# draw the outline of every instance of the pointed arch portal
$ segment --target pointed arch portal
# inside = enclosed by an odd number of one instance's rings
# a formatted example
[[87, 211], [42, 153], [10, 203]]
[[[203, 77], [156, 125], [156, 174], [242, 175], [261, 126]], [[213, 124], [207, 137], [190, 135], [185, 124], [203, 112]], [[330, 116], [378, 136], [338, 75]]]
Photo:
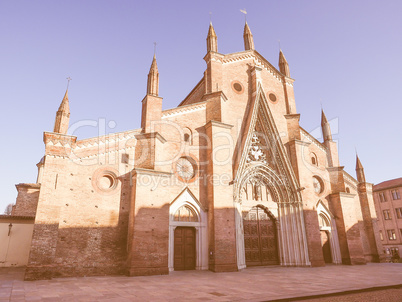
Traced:
[[321, 200], [319, 200], [316, 206], [319, 222], [319, 226], [320, 230], [324, 261], [327, 263], [341, 264], [342, 262], [339, 243], [336, 225], [336, 223], [332, 215], [329, 210]]
[[[266, 193], [266, 204], [270, 206], [269, 210], [277, 220], [276, 231], [279, 260], [279, 264], [285, 266], [307, 266], [311, 265], [309, 258], [300, 186], [294, 173], [271, 112], [259, 79], [257, 79], [257, 89], [255, 98], [249, 100], [249, 117], [245, 119], [242, 128], [244, 138], [239, 144], [240, 151], [239, 156], [234, 158], [235, 168], [234, 205], [236, 209], [236, 233], [237, 263], [238, 269], [246, 268], [245, 227], [242, 215], [244, 202], [246, 197], [248, 206], [254, 203], [255, 207], [259, 202], [259, 198], [264, 199], [264, 189]], [[252, 190], [248, 189], [252, 183]]]
[[193, 269], [201, 270], [208, 269], [208, 249], [207, 226], [207, 213], [199, 202], [187, 187], [170, 203], [169, 214], [169, 246], [168, 263], [169, 271]]

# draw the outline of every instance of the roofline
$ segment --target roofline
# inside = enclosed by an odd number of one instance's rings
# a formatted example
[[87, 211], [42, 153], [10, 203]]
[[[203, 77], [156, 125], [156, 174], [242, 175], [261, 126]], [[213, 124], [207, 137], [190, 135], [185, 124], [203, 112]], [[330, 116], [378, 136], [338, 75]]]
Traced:
[[183, 104], [190, 96], [196, 89], [197, 88], [199, 87], [204, 80], [204, 77], [201, 78], [201, 79], [190, 92], [183, 100], [184, 101], [181, 101], [177, 107], [179, 107], [183, 105]]

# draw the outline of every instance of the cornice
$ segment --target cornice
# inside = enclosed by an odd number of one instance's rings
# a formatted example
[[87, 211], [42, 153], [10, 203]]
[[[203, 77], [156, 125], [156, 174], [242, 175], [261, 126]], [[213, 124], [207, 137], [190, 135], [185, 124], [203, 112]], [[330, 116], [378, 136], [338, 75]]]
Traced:
[[169, 177], [174, 174], [170, 172], [168, 172], [160, 171], [148, 169], [142, 168], [135, 168], [132, 170], [136, 176], [138, 174], [153, 175], [157, 175], [165, 177]]
[[327, 195], [330, 196], [337, 196], [349, 198], [353, 198], [357, 195], [356, 194], [343, 192], [336, 192], [338, 193], [334, 193]]
[[121, 132], [115, 133], [102, 136], [85, 139], [79, 141], [78, 140], [74, 149], [81, 149], [86, 148], [103, 145], [107, 143], [113, 143], [118, 142], [122, 140], [127, 140], [135, 137], [135, 135], [140, 133], [142, 129], [134, 129], [136, 130], [132, 130]]
[[326, 167], [326, 168], [329, 172], [338, 171], [344, 172], [344, 166], [339, 166], [337, 167]]
[[203, 101], [203, 102], [194, 103], [194, 104], [185, 105], [178, 107], [162, 111], [162, 119], [168, 118], [174, 116], [188, 113], [201, 110], [205, 110], [207, 101]]
[[326, 153], [327, 153], [327, 148], [310, 134], [304, 129], [301, 126], [300, 128], [302, 136], [319, 148], [321, 150]]
[[74, 136], [63, 134], [51, 132], [44, 132], [43, 136], [43, 140], [46, 146], [48, 145], [53, 146], [68, 147], [72, 148], [75, 147], [77, 138], [78, 137]]
[[40, 183], [20, 183], [15, 185], [17, 189], [17, 191], [19, 187], [26, 188], [36, 189], [40, 189], [41, 185]]
[[226, 95], [225, 95], [223, 91], [218, 91], [209, 93], [203, 95], [202, 99], [206, 99], [207, 98], [209, 99], [213, 97], [219, 96], [225, 101], [229, 100], [228, 99]]
[[149, 133], [143, 133], [135, 135], [135, 137], [137, 140], [146, 139], [151, 139], [155, 138], [159, 139], [162, 143], [166, 143], [167, 141], [164, 137], [157, 132], [153, 132]]
[[273, 75], [279, 82], [288, 84], [292, 87], [295, 80], [289, 77], [287, 77], [283, 74], [267, 60], [260, 54], [255, 50], [248, 50], [246, 51], [238, 52], [225, 55], [222, 57], [221, 62], [225, 64], [236, 62], [249, 59], [254, 59], [255, 65], [259, 67], [264, 69]]
[[287, 119], [298, 119], [296, 120], [300, 121], [300, 114], [287, 114], [283, 116]]
[[351, 176], [350, 174], [345, 171], [343, 171], [344, 180], [350, 184], [350, 185], [356, 189], [357, 189], [358, 181]]
[[219, 127], [227, 129], [230, 129], [234, 127], [233, 125], [228, 124], [212, 120], [208, 122], [205, 126], [206, 130], [207, 129], [212, 126]]

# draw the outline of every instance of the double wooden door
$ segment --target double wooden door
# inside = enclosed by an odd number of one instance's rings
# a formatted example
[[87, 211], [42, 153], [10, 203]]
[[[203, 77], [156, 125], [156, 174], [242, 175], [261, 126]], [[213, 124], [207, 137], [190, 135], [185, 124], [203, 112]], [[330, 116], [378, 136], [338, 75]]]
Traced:
[[262, 209], [258, 207], [253, 207], [249, 212], [244, 215], [243, 219], [246, 266], [273, 265], [279, 264], [277, 244], [277, 235], [275, 221]]
[[191, 270], [195, 269], [196, 256], [195, 247], [195, 228], [191, 227], [176, 227], [174, 234], [174, 270]]

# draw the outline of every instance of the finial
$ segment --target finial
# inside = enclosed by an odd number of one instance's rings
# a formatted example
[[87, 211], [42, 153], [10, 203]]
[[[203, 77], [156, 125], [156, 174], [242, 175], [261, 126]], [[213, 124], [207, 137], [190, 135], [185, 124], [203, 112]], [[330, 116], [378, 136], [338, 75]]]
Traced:
[[67, 90], [68, 90], [70, 81], [72, 80], [71, 77], [67, 77], [66, 79], [68, 80], [67, 86]]
[[212, 12], [209, 12], [210, 25], [211, 23], [212, 25]]
[[156, 56], [156, 49], [157, 43], [156, 42], [152, 43], [154, 44], [154, 59]]
[[355, 147], [355, 151], [357, 158], [358, 156], [358, 154], [356, 146]]
[[281, 51], [281, 46], [280, 39], [278, 39], [279, 50]]
[[246, 9], [240, 9], [240, 12], [244, 14], [245, 16], [245, 21], [247, 24], [247, 13]]

